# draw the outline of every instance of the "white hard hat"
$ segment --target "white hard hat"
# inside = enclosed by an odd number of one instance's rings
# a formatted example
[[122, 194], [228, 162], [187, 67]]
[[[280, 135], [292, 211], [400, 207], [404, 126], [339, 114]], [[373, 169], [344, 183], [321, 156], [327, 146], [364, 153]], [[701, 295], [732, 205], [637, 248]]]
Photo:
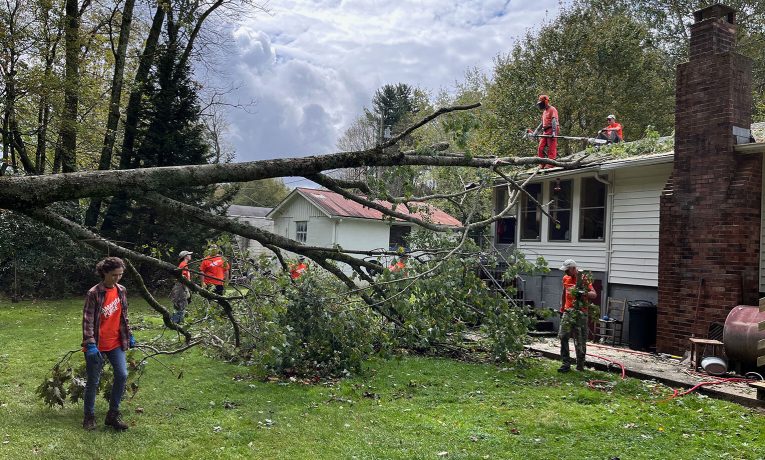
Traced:
[[560, 269], [558, 270], [565, 271], [570, 268], [577, 267], [577, 263], [572, 259], [568, 259], [564, 261], [562, 266], [558, 268]]

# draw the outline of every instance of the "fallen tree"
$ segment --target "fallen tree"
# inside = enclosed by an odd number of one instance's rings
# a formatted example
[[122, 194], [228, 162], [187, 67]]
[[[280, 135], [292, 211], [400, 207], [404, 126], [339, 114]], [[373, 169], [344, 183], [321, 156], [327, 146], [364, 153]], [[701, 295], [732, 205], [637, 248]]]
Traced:
[[[232, 347], [240, 348], [246, 335], [253, 335], [260, 326], [251, 320], [243, 332], [240, 320], [251, 305], [245, 296], [221, 297], [182, 277], [175, 265], [121, 245], [52, 210], [50, 204], [62, 201], [103, 198], [123, 194], [140, 203], [151, 206], [167, 223], [191, 222], [257, 241], [273, 251], [284, 264], [282, 251], [307, 257], [344, 285], [346, 290], [335, 292], [336, 296], [360, 299], [364, 309], [379, 318], [378, 327], [392, 331], [392, 336], [407, 337], [403, 342], [425, 349], [427, 345], [453, 350], [458, 341], [452, 334], [469, 323], [488, 322], [494, 328], [486, 336], [499, 337], [497, 330], [512, 324], [514, 333], [520, 334], [521, 322], [509, 312], [514, 306], [488, 292], [477, 277], [470, 274], [479, 251], [470, 241], [469, 235], [506, 216], [525, 192], [523, 185], [537, 173], [520, 174], [522, 169], [544, 164], [574, 169], [590, 161], [586, 158], [554, 160], [534, 157], [494, 156], [473, 156], [448, 150], [448, 145], [440, 144], [415, 151], [400, 151], [397, 147], [402, 139], [441, 116], [477, 108], [478, 104], [439, 109], [381, 145], [365, 150], [299, 158], [268, 160], [241, 163], [163, 167], [126, 170], [85, 171], [63, 174], [0, 177], [0, 201], [7, 210], [25, 215], [49, 227], [63, 232], [73, 240], [168, 273], [205, 299], [218, 305], [229, 325]], [[424, 237], [417, 245], [428, 258], [404, 275], [393, 275], [372, 258], [397, 255], [397, 251], [352, 251], [307, 245], [295, 240], [212, 214], [192, 205], [169, 198], [160, 192], [172, 189], [300, 175], [362, 205], [378, 210], [388, 219], [408, 221], [432, 235], [445, 235], [436, 239]], [[386, 190], [363, 181], [346, 181], [333, 178], [326, 172], [338, 169], [365, 166], [452, 168], [459, 167], [491, 173], [477, 176], [479, 181], [459, 191], [411, 196], [393, 196]], [[142, 294], [163, 319], [165, 326], [178, 332], [187, 343], [208, 343], [224, 348], [229, 341], [216, 334], [200, 337], [204, 328], [184, 327], [172, 322], [170, 313], [144, 286], [137, 271], [129, 264], [130, 274], [135, 278]], [[398, 211], [397, 206], [420, 210], [433, 200], [448, 200], [461, 208], [466, 218], [460, 227], [448, 227], [431, 222], [427, 217]], [[476, 212], [489, 189], [495, 186], [491, 176], [503, 177], [509, 200], [504, 208], [488, 216]], [[280, 304], [298, 298], [283, 290], [266, 294]], [[513, 346], [505, 336], [497, 350], [497, 358]], [[395, 206], [383, 206], [377, 199], [385, 199]], [[434, 288], [438, 282], [443, 283], [447, 289]], [[449, 281], [449, 277], [461, 279], [456, 284]], [[350, 271], [341, 269], [342, 264], [350, 267]]]

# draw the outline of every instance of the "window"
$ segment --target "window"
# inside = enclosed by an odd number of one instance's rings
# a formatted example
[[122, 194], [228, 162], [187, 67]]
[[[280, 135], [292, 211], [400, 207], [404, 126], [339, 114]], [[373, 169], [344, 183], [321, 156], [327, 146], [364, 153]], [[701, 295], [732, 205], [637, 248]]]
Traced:
[[604, 235], [606, 208], [606, 185], [599, 181], [593, 178], [584, 178], [582, 182], [580, 213], [580, 240], [599, 241], [605, 241]]
[[549, 182], [550, 201], [549, 211], [551, 218], [558, 221], [557, 225], [552, 219], [549, 225], [548, 241], [571, 241], [572, 203], [572, 188], [573, 181], [569, 180], [563, 181], [558, 181]]
[[394, 251], [398, 251], [402, 247], [408, 251], [409, 247], [406, 240], [409, 236], [411, 232], [411, 227], [402, 225], [393, 225], [390, 227], [389, 242], [389, 250]]
[[296, 233], [295, 237], [296, 241], [303, 243], [307, 242], [307, 221], [296, 221]]
[[512, 217], [502, 218], [496, 222], [496, 244], [515, 244], [516, 223], [516, 219], [513, 215]]
[[[495, 244], [514, 244], [515, 240], [517, 221], [516, 216], [512, 215], [508, 215], [508, 217], [502, 218], [495, 222]], [[506, 188], [495, 188], [496, 194], [495, 213], [498, 214], [504, 210], [508, 203], [507, 192]]]
[[529, 194], [537, 203], [541, 202], [542, 196], [542, 188], [541, 184], [529, 184], [525, 187], [527, 193], [523, 193], [521, 199], [521, 240], [540, 240], [541, 228], [541, 221], [542, 213], [535, 202], [529, 198]]

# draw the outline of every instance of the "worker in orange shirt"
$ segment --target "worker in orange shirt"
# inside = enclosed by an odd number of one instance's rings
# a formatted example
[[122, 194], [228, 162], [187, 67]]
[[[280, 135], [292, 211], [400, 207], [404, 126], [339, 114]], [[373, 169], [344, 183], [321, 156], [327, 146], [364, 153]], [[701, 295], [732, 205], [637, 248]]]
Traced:
[[574, 304], [578, 300], [585, 300], [587, 304], [596, 298], [597, 294], [591, 282], [585, 284], [583, 292], [575, 292], [579, 281], [585, 281], [578, 269], [577, 263], [572, 259], [567, 259], [559, 269], [564, 273], [562, 280], [563, 289], [561, 297], [561, 304], [560, 311], [562, 315], [559, 329], [560, 349], [560, 354], [562, 361], [562, 365], [557, 371], [565, 373], [570, 371], [571, 361], [569, 346], [569, 339], [574, 338], [576, 358], [576, 369], [580, 371], [584, 370], [586, 351], [587, 329], [587, 313], [586, 308], [577, 312]]
[[408, 256], [406, 255], [402, 255], [395, 263], [391, 264], [388, 268], [391, 272], [396, 272], [403, 271], [406, 267], [406, 262], [408, 258]]
[[611, 143], [618, 143], [623, 141], [623, 129], [622, 125], [615, 120], [615, 115], [611, 114], [607, 118], [608, 125], [600, 131], [597, 137], [599, 139], [603, 139]]
[[292, 280], [296, 280], [301, 277], [308, 268], [308, 266], [305, 262], [305, 259], [302, 255], [298, 260], [298, 264], [292, 264], [290, 267], [290, 277]]
[[[558, 112], [556, 108], [550, 104], [550, 99], [548, 95], [543, 94], [538, 97], [536, 105], [542, 111], [541, 122], [531, 135], [537, 135], [554, 136], [552, 137], [544, 137], [540, 138], [538, 148], [538, 157], [551, 159], [553, 160], [557, 158], [557, 137], [559, 134], [559, 125]], [[554, 167], [551, 165], [544, 164], [540, 166], [541, 168]]]
[[202, 287], [206, 288], [208, 284], [214, 287], [214, 292], [219, 295], [223, 295], [224, 291], [224, 284], [228, 282], [230, 266], [222, 256], [220, 249], [217, 245], [212, 245], [209, 250], [210, 255], [205, 258], [200, 265], [200, 270], [203, 274], [202, 279]]

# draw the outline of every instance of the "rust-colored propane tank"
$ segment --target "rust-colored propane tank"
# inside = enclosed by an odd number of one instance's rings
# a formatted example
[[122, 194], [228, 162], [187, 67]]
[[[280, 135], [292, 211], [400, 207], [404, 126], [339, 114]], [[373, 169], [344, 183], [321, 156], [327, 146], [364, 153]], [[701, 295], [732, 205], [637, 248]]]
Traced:
[[760, 312], [758, 306], [740, 306], [733, 308], [727, 317], [724, 325], [723, 340], [727, 357], [732, 360], [748, 364], [756, 363], [758, 355], [758, 340], [765, 339], [765, 331], [758, 331], [758, 323], [765, 320], [765, 312]]

